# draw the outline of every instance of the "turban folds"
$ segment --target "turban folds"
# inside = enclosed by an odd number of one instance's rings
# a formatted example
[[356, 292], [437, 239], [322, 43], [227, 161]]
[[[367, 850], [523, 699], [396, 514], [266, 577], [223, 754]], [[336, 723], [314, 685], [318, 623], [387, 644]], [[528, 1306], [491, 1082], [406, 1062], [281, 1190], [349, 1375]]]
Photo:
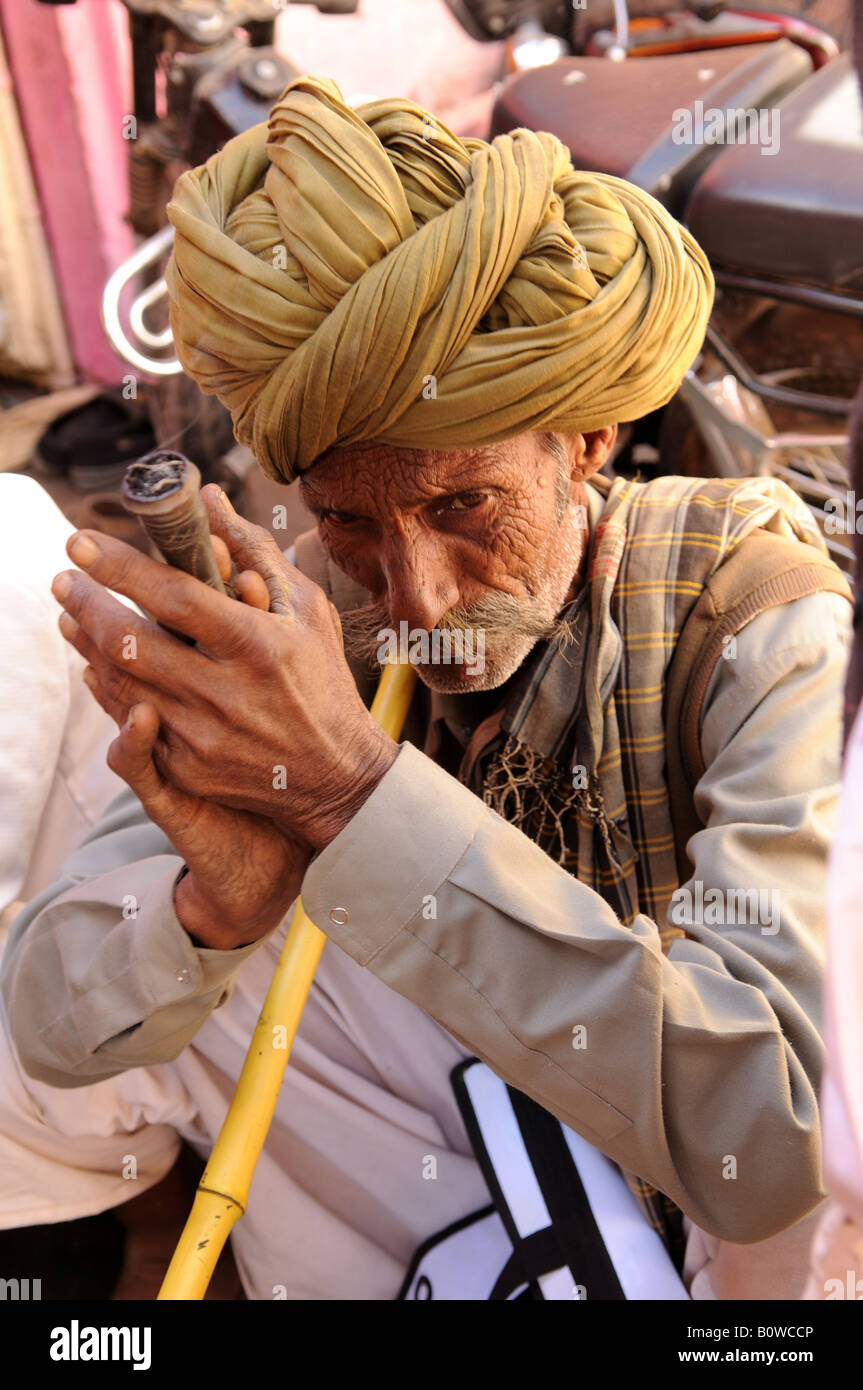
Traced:
[[288, 482], [332, 446], [373, 439], [414, 448], [478, 447], [534, 430], [583, 432], [641, 416], [669, 401], [700, 348], [712, 302], [713, 282], [707, 260], [694, 239], [649, 194], [615, 177], [576, 171], [558, 138], [521, 129], [493, 140], [460, 139], [421, 108], [406, 100], [381, 100], [350, 108], [332, 81], [305, 76], [292, 81], [273, 108], [268, 121], [237, 135], [203, 165], [180, 176], [167, 212], [176, 232], [167, 274], [175, 348], [184, 370], [231, 411], [236, 439], [249, 447], [268, 476]]

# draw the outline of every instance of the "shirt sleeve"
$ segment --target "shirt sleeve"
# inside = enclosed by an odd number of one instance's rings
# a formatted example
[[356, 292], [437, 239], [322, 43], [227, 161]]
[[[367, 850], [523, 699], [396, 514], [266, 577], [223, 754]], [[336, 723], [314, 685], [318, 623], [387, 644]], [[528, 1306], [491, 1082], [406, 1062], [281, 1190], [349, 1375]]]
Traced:
[[111, 805], [98, 825], [64, 863], [55, 881], [29, 904], [12, 925], [4, 954], [0, 984], [11, 1031], [24, 1071], [36, 1079], [61, 1088], [85, 1085], [135, 1067], [173, 1060], [192, 1038], [213, 1009], [226, 999], [238, 969], [261, 942], [228, 951], [195, 947], [174, 911], [173, 890], [183, 862], [162, 833], [146, 817], [136, 797], [127, 788]]
[[[626, 929], [601, 897], [575, 879], [419, 751], [408, 744], [355, 818], [309, 867], [302, 890], [306, 911], [334, 942], [396, 991], [419, 1004], [509, 1083], [522, 1090], [628, 1170], [666, 1192], [698, 1226], [721, 1239], [745, 1243], [765, 1239], [797, 1221], [822, 1199], [817, 1094], [822, 1053], [818, 1027], [826, 860], [838, 792], [841, 694], [849, 632], [849, 604], [834, 595], [818, 594], [766, 611], [741, 631], [731, 658], [720, 662], [708, 692], [701, 737], [707, 768], [694, 793], [703, 828], [689, 843], [694, 872], [686, 885], [696, 918], [663, 956], [657, 923], [641, 915]], [[766, 911], [753, 921], [718, 923], [702, 904], [740, 889], [757, 890]]]

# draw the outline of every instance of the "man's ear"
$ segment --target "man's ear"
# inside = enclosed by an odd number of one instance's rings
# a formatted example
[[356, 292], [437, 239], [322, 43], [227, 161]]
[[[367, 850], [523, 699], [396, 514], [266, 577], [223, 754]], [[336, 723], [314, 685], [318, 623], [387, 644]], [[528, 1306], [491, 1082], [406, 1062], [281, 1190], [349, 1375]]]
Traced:
[[603, 427], [598, 430], [586, 433], [582, 436], [584, 448], [578, 464], [578, 469], [582, 479], [586, 480], [601, 469], [611, 454], [617, 437], [618, 426], [614, 424]]
[[571, 480], [576, 483], [582, 483], [599, 471], [610, 455], [617, 437], [617, 424], [605, 426], [600, 429], [582, 434], [560, 434], [559, 438], [565, 447], [569, 459]]

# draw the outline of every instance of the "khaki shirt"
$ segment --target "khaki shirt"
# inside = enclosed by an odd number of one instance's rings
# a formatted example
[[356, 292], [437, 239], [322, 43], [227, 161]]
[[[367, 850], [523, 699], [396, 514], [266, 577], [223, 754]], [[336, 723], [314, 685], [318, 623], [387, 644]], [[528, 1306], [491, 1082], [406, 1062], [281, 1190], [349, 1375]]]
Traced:
[[[310, 866], [302, 890], [306, 910], [332, 941], [393, 989], [420, 1006], [510, 1083], [530, 1095], [621, 1165], [661, 1188], [701, 1228], [725, 1241], [759, 1241], [799, 1220], [822, 1196], [816, 1097], [822, 1052], [818, 1029], [825, 865], [838, 791], [841, 692], [850, 633], [849, 604], [837, 596], [818, 593], [760, 614], [738, 636], [736, 660], [719, 661], [707, 694], [702, 734], [707, 769], [695, 792], [704, 827], [690, 842], [695, 868], [689, 887], [778, 891], [778, 916], [765, 925], [694, 926], [663, 955], [656, 923], [641, 915], [625, 929], [603, 899], [571, 876], [416, 747], [408, 743], [359, 813]], [[73, 1087], [176, 1057], [227, 994], [238, 968], [260, 943], [228, 952], [195, 948], [176, 917], [171, 899], [181, 859], [127, 791], [13, 926], [3, 965], [2, 988], [20, 1061], [29, 1075], [59, 1087]]]

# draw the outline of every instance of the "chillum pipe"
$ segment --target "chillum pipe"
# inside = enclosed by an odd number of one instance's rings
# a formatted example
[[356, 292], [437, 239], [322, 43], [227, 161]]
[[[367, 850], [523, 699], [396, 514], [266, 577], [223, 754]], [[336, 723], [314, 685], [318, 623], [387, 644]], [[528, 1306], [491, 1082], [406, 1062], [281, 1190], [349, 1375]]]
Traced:
[[127, 467], [122, 484], [123, 504], [127, 511], [137, 515], [148, 536], [169, 564], [192, 575], [218, 592], [237, 597], [232, 584], [225, 585], [221, 578], [212, 545], [207, 513], [200, 495], [201, 477], [198, 468], [182, 454], [158, 448]]
[[[277, 967], [261, 1011], [230, 1107], [200, 1182], [192, 1209], [159, 1292], [158, 1300], [202, 1300], [233, 1224], [245, 1211], [254, 1170], [269, 1129], [297, 1028], [326, 938], [307, 915], [298, 899]], [[370, 712], [391, 737], [398, 740], [411, 700], [417, 673], [412, 665], [385, 666]]]

